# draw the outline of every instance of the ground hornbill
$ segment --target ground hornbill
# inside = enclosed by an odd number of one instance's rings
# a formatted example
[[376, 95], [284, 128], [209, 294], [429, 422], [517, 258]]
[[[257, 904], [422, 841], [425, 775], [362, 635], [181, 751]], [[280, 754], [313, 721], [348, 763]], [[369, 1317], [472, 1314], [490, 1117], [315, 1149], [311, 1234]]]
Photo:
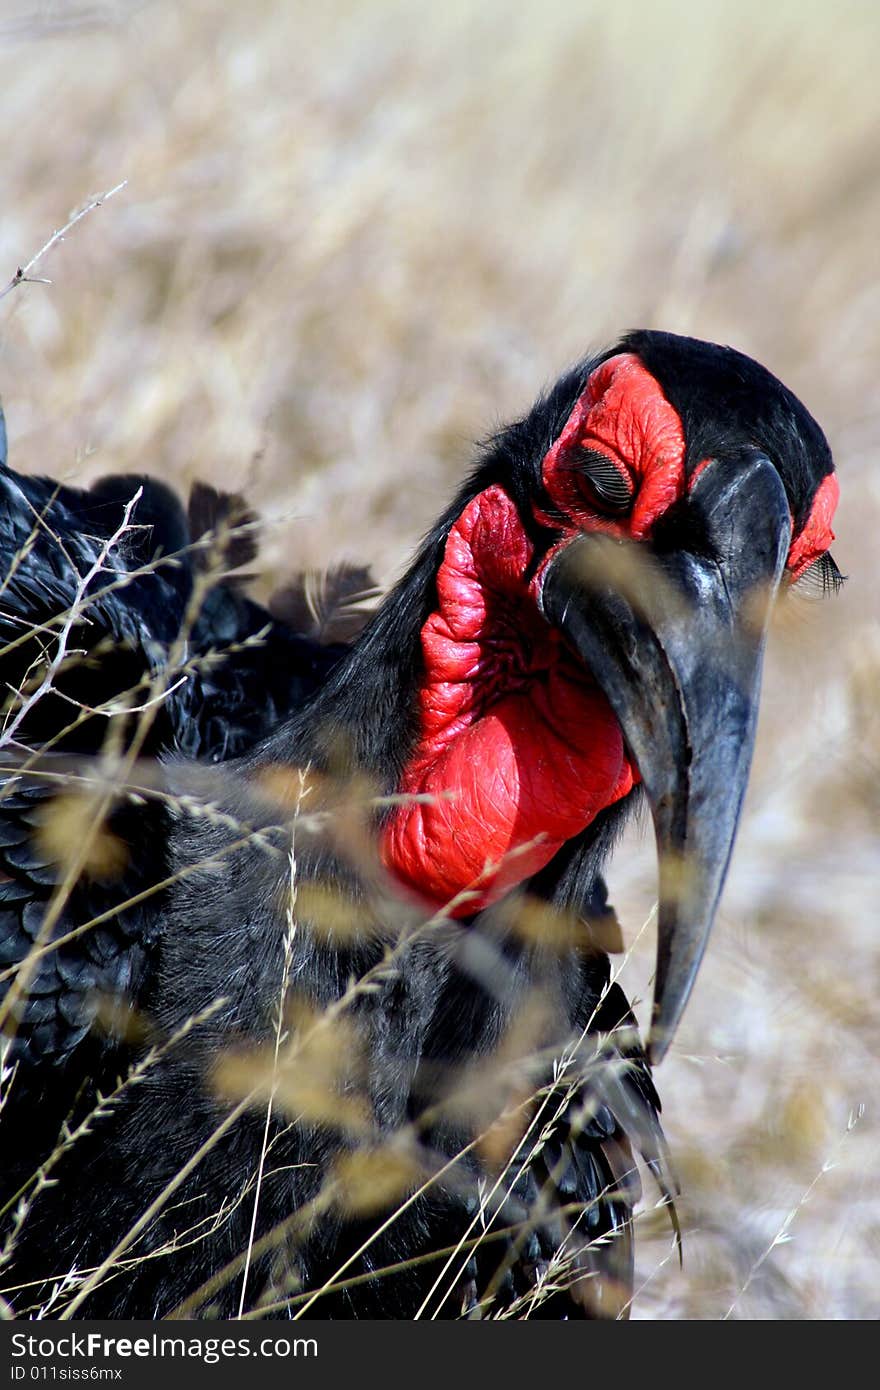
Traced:
[[[187, 515], [168, 489], [143, 477], [108, 478], [87, 493], [3, 471], [0, 516], [5, 576], [0, 594], [4, 715], [0, 913], [4, 1035], [2, 1294], [17, 1316], [221, 1315], [571, 1317], [625, 1314], [632, 1280], [631, 1211], [640, 1191], [635, 1152], [672, 1195], [649, 1060], [662, 1058], [690, 992], [721, 892], [750, 764], [769, 600], [801, 579], [833, 589], [839, 577], [827, 550], [838, 489], [825, 436], [798, 400], [758, 364], [730, 349], [645, 330], [571, 370], [523, 418], [493, 438], [406, 573], [350, 643], [323, 644], [304, 630], [301, 585], [269, 613], [247, 597], [238, 569], [254, 557], [253, 520], [231, 499], [199, 487]], [[647, 1055], [607, 957], [619, 934], [601, 873], [615, 835], [645, 789], [661, 863], [655, 1009]]]

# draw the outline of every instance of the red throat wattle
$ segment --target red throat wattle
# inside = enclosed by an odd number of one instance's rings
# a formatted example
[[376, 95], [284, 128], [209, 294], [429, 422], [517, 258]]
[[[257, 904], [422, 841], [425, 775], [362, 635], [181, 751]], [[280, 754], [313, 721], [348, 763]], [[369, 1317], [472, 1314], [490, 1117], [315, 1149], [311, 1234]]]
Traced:
[[621, 731], [608, 703], [591, 678], [540, 615], [527, 578], [533, 551], [512, 499], [497, 485], [474, 497], [450, 531], [437, 579], [438, 605], [421, 630], [425, 675], [420, 694], [421, 736], [398, 789], [404, 793], [433, 796], [431, 803], [407, 803], [397, 810], [383, 834], [383, 859], [398, 878], [434, 903], [446, 905], [466, 888], [474, 891], [452, 912], [459, 917], [480, 910], [547, 864], [562, 844], [583, 830], [599, 811], [630, 791], [635, 777], [625, 756]]

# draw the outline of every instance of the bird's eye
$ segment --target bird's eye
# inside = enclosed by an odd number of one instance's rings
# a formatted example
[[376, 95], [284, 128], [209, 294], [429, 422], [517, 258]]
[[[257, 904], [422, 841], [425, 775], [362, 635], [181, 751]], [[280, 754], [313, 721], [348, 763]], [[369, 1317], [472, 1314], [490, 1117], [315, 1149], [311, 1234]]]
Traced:
[[587, 485], [588, 490], [602, 510], [614, 513], [623, 513], [629, 509], [633, 496], [632, 482], [615, 463], [603, 453], [586, 448], [580, 448], [572, 452], [571, 462]]
[[796, 581], [793, 587], [798, 594], [811, 599], [818, 599], [837, 594], [846, 582], [846, 576], [841, 573], [830, 553], [826, 551], [804, 571]]

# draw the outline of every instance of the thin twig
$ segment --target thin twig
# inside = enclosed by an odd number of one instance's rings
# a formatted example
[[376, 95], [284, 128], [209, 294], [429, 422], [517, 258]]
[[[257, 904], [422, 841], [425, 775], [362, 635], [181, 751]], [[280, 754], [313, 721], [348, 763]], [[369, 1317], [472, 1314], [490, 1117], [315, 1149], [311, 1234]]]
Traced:
[[87, 215], [124, 188], [128, 180], [123, 180], [113, 188], [94, 199], [72, 216], [64, 226], [55, 230], [46, 242], [24, 266], [19, 266], [9, 282], [0, 293], [0, 301], [8, 295], [22, 283], [33, 283], [52, 284], [51, 280], [44, 277], [31, 276], [30, 271], [58, 242], [62, 241], [68, 232]]

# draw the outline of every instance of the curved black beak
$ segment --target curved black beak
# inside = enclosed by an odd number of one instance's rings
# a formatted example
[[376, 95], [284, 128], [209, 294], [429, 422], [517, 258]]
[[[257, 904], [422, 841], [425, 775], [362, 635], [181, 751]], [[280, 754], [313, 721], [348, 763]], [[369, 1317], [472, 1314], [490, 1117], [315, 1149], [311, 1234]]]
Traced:
[[638, 766], [653, 815], [659, 860], [659, 922], [654, 1004], [649, 1052], [654, 1062], [664, 1056], [690, 994], [709, 935], [727, 871], [751, 764], [767, 621], [791, 538], [790, 512], [780, 477], [768, 459], [756, 454], [746, 458], [713, 460], [699, 475], [676, 521], [677, 548], [617, 541], [598, 535], [582, 535], [560, 551], [546, 567], [541, 604], [546, 619], [562, 630], [606, 694]]

